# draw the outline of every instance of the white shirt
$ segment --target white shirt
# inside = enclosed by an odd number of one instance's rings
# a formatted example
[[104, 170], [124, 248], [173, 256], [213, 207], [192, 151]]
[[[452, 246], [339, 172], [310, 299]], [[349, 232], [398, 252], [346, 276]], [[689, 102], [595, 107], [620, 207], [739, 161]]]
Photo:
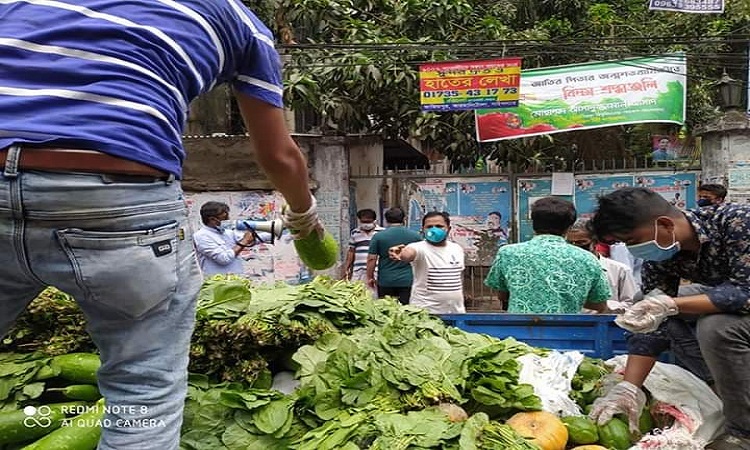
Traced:
[[625, 265], [630, 268], [637, 287], [640, 291], [642, 285], [641, 268], [643, 261], [644, 260], [635, 258], [630, 252], [624, 243], [615, 243], [610, 246], [610, 258]]
[[465, 313], [463, 289], [464, 252], [462, 247], [452, 242], [447, 242], [445, 246], [436, 246], [425, 241], [409, 244], [406, 248], [412, 248], [416, 253], [416, 258], [411, 262], [414, 279], [411, 292], [410, 305], [423, 308], [433, 314]]
[[600, 256], [599, 261], [605, 272], [612, 291], [612, 297], [607, 300], [607, 305], [610, 310], [614, 312], [622, 312], [634, 302], [634, 298], [638, 290], [631, 271], [629, 267], [624, 264], [609, 258]]
[[212, 227], [203, 226], [194, 234], [193, 238], [200, 266], [202, 271], [205, 276], [217, 274], [244, 274], [243, 261], [235, 255], [233, 247], [243, 238], [244, 232], [229, 229], [225, 229], [222, 233]]

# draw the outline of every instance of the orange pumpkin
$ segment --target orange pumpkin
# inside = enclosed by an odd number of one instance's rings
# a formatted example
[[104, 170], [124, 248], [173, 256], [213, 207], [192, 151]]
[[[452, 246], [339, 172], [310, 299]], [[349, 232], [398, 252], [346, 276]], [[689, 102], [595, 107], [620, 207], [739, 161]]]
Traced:
[[585, 445], [581, 446], [577, 446], [569, 450], [608, 450], [607, 448], [602, 446], [596, 445]]
[[520, 435], [530, 440], [542, 450], [565, 450], [566, 445], [568, 438], [568, 433], [567, 429], [561, 420], [555, 415], [551, 413], [543, 411], [537, 411], [533, 412], [524, 412], [518, 413], [511, 417], [506, 423], [514, 429]]

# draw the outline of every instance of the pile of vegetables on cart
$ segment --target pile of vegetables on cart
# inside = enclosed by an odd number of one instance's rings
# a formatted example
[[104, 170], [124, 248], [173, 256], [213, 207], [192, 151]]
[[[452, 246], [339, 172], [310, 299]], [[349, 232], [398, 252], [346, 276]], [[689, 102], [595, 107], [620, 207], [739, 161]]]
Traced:
[[[449, 327], [438, 318], [391, 300], [373, 300], [364, 285], [319, 277], [304, 286], [255, 286], [243, 278], [218, 276], [205, 281], [198, 303], [196, 328], [191, 347], [190, 375], [181, 442], [182, 450], [203, 450], [448, 449], [563, 450], [628, 449], [638, 438], [619, 417], [600, 427], [585, 416], [612, 376], [612, 369], [599, 360], [584, 357], [574, 370], [567, 397], [576, 414], [557, 414], [543, 410], [543, 401], [532, 384], [521, 382], [522, 356], [542, 360], [552, 352], [529, 346], [510, 338], [502, 340]], [[94, 449], [100, 434], [103, 401], [96, 386], [96, 370], [100, 364], [93, 345], [85, 332], [85, 320], [72, 299], [63, 293], [49, 288], [36, 299], [2, 343], [0, 358], [0, 449]], [[647, 406], [641, 417], [641, 432], [669, 425], [666, 417], [652, 417]]]

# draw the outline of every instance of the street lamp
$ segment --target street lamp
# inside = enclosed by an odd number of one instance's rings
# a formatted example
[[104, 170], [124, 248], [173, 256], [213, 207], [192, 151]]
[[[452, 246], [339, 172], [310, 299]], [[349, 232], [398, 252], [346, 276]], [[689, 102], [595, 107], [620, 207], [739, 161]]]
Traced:
[[742, 103], [743, 91], [742, 81], [733, 79], [724, 71], [720, 80], [714, 84], [718, 87], [720, 98], [720, 105], [724, 111], [740, 109], [743, 105]]

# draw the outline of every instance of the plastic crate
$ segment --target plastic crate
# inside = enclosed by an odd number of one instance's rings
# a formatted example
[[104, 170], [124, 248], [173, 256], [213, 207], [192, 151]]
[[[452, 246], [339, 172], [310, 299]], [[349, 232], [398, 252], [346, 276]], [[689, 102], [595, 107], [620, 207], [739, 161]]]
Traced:
[[512, 337], [533, 346], [564, 351], [578, 350], [588, 356], [605, 359], [621, 354], [626, 354], [626, 331], [618, 327], [614, 322], [615, 315], [575, 314], [539, 315], [493, 313], [471, 313], [467, 314], [453, 314], [440, 316], [446, 323], [468, 332], [480, 333], [499, 338]]

